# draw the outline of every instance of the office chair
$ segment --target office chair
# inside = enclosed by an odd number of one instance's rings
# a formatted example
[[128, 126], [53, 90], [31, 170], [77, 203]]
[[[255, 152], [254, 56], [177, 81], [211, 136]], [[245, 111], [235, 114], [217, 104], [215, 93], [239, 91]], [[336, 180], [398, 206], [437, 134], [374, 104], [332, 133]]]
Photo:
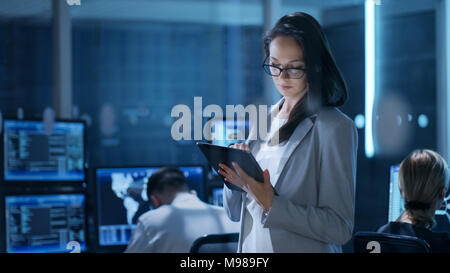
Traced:
[[415, 237], [403, 235], [399, 235], [383, 233], [373, 232], [357, 232], [354, 236], [354, 252], [357, 253], [430, 253], [431, 251], [429, 244], [424, 240]]
[[191, 248], [190, 253], [237, 253], [237, 248], [239, 233], [225, 233], [223, 234], [211, 234], [203, 236], [195, 240]]

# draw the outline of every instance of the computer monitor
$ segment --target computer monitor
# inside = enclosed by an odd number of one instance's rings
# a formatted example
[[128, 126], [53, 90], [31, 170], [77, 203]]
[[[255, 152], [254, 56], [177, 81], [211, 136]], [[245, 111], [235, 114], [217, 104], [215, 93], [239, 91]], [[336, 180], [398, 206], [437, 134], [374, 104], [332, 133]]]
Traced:
[[390, 174], [389, 197], [389, 204], [388, 221], [395, 221], [401, 214], [404, 210], [404, 203], [398, 187], [398, 179], [399, 165], [395, 165], [390, 167]]
[[[389, 204], [388, 221], [394, 221], [401, 215], [404, 210], [404, 201], [401, 195], [398, 185], [399, 165], [395, 165], [390, 167], [390, 176], [389, 199]], [[435, 213], [435, 218], [437, 225], [433, 230], [435, 231], [450, 232], [450, 217], [449, 213], [450, 207], [450, 201], [449, 203], [450, 196], [447, 194], [441, 207]]]
[[450, 189], [446, 194], [446, 196], [443, 201], [440, 208], [435, 212], [436, 227], [432, 230], [434, 231], [441, 232], [450, 232]]
[[[97, 209], [98, 242], [100, 247], [127, 245], [131, 237], [138, 219], [141, 215], [151, 209], [146, 191], [148, 179], [159, 167], [144, 167], [142, 168], [100, 168], [96, 170], [97, 190]], [[205, 199], [204, 170], [203, 166], [176, 166], [183, 172], [187, 179], [189, 188], [196, 191], [199, 198], [204, 201]]]
[[85, 198], [84, 194], [53, 194], [49, 195], [11, 195], [5, 196], [6, 240], [6, 252], [13, 253], [45, 253], [69, 252], [73, 251], [72, 244], [81, 252], [86, 251], [86, 241]]
[[[241, 119], [234, 120], [230, 119], [224, 119], [220, 120], [212, 120], [211, 127], [211, 133], [212, 131], [211, 140], [211, 144], [227, 147], [232, 144], [244, 142], [248, 137], [249, 133], [249, 121]], [[220, 175], [213, 169], [215, 168], [210, 167], [210, 172], [214, 177]]]
[[249, 131], [249, 124], [248, 120], [239, 119], [235, 120], [229, 119], [230, 120], [225, 119], [221, 120], [213, 120], [211, 126], [211, 133], [212, 131], [211, 139], [211, 143], [217, 145], [224, 146], [228, 146], [235, 143], [239, 143], [244, 141], [248, 137]]
[[81, 122], [67, 121], [58, 121], [54, 122], [53, 127], [46, 129], [45, 125], [42, 121], [22, 120], [5, 120], [3, 124], [3, 156], [4, 160], [3, 169], [3, 176], [5, 181], [84, 181], [85, 177], [84, 165], [85, 161], [85, 123]]
[[219, 187], [217, 188], [213, 188], [212, 191], [212, 204], [218, 206], [223, 206], [223, 187]]

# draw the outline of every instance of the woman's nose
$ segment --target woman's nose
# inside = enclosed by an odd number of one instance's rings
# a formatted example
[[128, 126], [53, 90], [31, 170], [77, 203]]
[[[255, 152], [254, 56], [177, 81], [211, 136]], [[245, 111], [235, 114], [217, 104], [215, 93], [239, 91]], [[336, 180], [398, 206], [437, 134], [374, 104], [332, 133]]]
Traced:
[[287, 71], [285, 70], [286, 71], [282, 71], [279, 76], [281, 79], [287, 79], [288, 77]]

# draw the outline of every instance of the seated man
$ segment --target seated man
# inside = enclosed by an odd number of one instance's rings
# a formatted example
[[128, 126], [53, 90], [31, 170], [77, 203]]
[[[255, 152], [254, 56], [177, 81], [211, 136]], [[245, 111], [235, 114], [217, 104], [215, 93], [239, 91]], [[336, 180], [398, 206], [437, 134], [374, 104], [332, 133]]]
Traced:
[[135, 230], [127, 248], [125, 252], [184, 253], [189, 252], [194, 241], [201, 236], [208, 234], [239, 232], [239, 223], [235, 223], [229, 220], [224, 209], [221, 207], [209, 205], [199, 200], [195, 193], [190, 193], [188, 190], [187, 181], [183, 173], [178, 168], [166, 167], [158, 170], [150, 177], [147, 186], [147, 193], [154, 209], [147, 212], [140, 216]]
[[449, 185], [449, 172], [447, 164], [443, 158], [435, 152], [430, 150], [419, 150], [413, 152], [406, 158], [402, 162], [399, 169], [399, 189], [405, 203], [405, 210], [395, 222], [391, 222], [379, 228], [378, 232], [402, 235], [407, 235], [417, 237], [426, 241], [430, 246], [432, 252], [450, 252], [450, 233], [438, 233], [431, 230], [435, 225], [435, 221], [434, 216], [436, 211], [442, 203]]

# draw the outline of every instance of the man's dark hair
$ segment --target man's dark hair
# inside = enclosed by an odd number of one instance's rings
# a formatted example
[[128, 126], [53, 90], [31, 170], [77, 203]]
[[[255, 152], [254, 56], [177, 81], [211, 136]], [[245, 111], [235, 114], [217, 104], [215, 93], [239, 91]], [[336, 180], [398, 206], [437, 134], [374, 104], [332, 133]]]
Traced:
[[187, 180], [182, 171], [177, 168], [173, 167], [163, 167], [154, 172], [149, 179], [147, 185], [147, 195], [149, 196], [155, 193], [161, 193], [168, 190], [175, 192], [188, 191]]

